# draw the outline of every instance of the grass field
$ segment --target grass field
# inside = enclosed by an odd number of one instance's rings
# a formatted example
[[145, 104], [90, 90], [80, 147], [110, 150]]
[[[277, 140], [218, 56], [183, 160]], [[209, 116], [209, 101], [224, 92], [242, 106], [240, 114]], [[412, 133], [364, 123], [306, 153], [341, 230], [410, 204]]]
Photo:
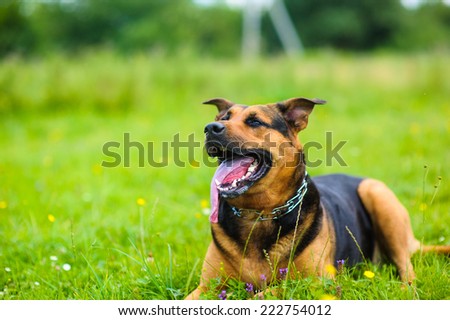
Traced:
[[[390, 54], [371, 56], [351, 56], [327, 52], [311, 54], [295, 61], [276, 58], [243, 65], [237, 61], [202, 59], [187, 56], [169, 59], [159, 56], [136, 55], [124, 58], [108, 52], [99, 52], [76, 57], [57, 56], [26, 61], [16, 58], [0, 61], [0, 299], [181, 299], [198, 284], [202, 259], [210, 239], [208, 215], [209, 183], [214, 171], [200, 146], [193, 151], [183, 148], [179, 153], [169, 146], [167, 155], [164, 143], [173, 141], [178, 133], [181, 141], [187, 141], [192, 134], [196, 143], [203, 141], [203, 126], [214, 118], [215, 108], [201, 105], [204, 100], [219, 96], [245, 104], [274, 102], [297, 96], [316, 97], [328, 100], [328, 105], [317, 107], [311, 117], [308, 129], [299, 135], [302, 142], [316, 141], [331, 146], [347, 141], [339, 154], [345, 161], [345, 167], [335, 161], [308, 169], [312, 176], [332, 172], [341, 172], [378, 178], [390, 186], [409, 210], [416, 236], [428, 244], [450, 244], [450, 238], [450, 104], [450, 66], [447, 52], [402, 56]], [[313, 278], [278, 283], [284, 290], [284, 299], [450, 299], [450, 258], [430, 254], [413, 258], [418, 279], [417, 290], [401, 288], [393, 266], [364, 264], [354, 268], [344, 268], [335, 281]], [[139, 166], [138, 148], [132, 148], [129, 166], [105, 167], [101, 162], [113, 160], [102, 152], [105, 142], [119, 142], [121, 147], [115, 148], [125, 160], [125, 133], [132, 141], [153, 144], [143, 166]], [[232, 283], [227, 292], [229, 299], [249, 298], [243, 283]], [[309, 160], [326, 158], [326, 147], [320, 150], [310, 150]], [[149, 157], [156, 161], [168, 161], [166, 166], [157, 168], [146, 163]], [[218, 292], [214, 291], [204, 298], [217, 299]], [[326, 132], [332, 132], [333, 141], [326, 141]], [[373, 277], [363, 275], [365, 271], [373, 271]]]

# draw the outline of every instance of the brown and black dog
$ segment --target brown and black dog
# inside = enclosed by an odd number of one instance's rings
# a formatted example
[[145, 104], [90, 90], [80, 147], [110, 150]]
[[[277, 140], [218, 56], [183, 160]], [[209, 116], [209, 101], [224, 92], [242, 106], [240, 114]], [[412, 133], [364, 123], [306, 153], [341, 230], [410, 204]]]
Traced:
[[281, 275], [276, 270], [287, 271], [289, 277], [313, 275], [327, 276], [327, 265], [336, 265], [338, 260], [344, 260], [347, 266], [366, 260], [379, 261], [383, 255], [395, 264], [402, 282], [411, 283], [415, 277], [410, 255], [419, 250], [450, 253], [450, 246], [424, 246], [414, 237], [407, 211], [388, 187], [380, 181], [343, 175], [329, 175], [311, 178], [306, 171], [302, 145], [296, 135], [307, 126], [309, 116], [315, 105], [326, 103], [319, 99], [294, 98], [274, 104], [248, 106], [235, 103], [219, 98], [204, 102], [216, 106], [219, 112], [214, 121], [205, 127], [207, 152], [210, 156], [218, 158], [220, 163], [211, 184], [211, 227], [213, 240], [209, 246], [203, 265], [200, 286], [190, 294], [186, 299], [197, 299], [207, 290], [209, 281], [220, 276], [230, 277], [253, 284], [254, 288], [262, 288]]

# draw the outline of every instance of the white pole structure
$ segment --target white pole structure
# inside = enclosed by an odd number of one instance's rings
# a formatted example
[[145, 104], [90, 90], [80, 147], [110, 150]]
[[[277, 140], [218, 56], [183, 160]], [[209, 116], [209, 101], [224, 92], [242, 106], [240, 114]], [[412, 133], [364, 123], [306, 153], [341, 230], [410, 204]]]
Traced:
[[242, 55], [245, 60], [250, 60], [256, 58], [260, 55], [261, 39], [261, 21], [263, 10], [269, 10], [269, 15], [284, 49], [287, 54], [291, 56], [297, 56], [303, 53], [303, 47], [300, 39], [290, 18], [287, 10], [284, 4], [283, 0], [272, 0], [272, 6], [269, 8], [270, 1], [252, 0], [246, 0], [243, 9], [243, 26], [242, 49]]
[[243, 27], [242, 50], [242, 55], [245, 60], [250, 60], [255, 58], [259, 56], [260, 52], [261, 26], [261, 22], [262, 8], [258, 0], [246, 0], [245, 5], [243, 9]]
[[272, 21], [274, 25], [276, 31], [287, 54], [293, 56], [297, 56], [303, 53], [303, 46], [299, 36], [298, 35], [284, 3], [283, 0], [275, 0], [273, 5], [269, 13]]

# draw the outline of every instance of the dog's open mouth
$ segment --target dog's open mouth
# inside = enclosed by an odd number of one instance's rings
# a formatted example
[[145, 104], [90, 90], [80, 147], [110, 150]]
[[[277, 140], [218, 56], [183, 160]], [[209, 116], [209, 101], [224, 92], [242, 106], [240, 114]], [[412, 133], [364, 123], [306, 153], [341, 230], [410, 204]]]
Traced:
[[270, 152], [262, 149], [251, 149], [233, 148], [227, 149], [213, 143], [207, 143], [206, 147], [208, 154], [212, 157], [217, 157], [220, 163], [211, 182], [211, 191], [210, 195], [211, 199], [211, 210], [210, 221], [214, 223], [218, 223], [219, 201], [220, 197], [225, 198], [234, 198], [243, 194], [253, 185], [267, 174], [272, 166], [272, 162]]
[[234, 198], [244, 193], [257, 181], [266, 175], [270, 169], [271, 165], [271, 160], [270, 153], [261, 149], [255, 149], [232, 151], [220, 149], [215, 153], [210, 153], [210, 155], [217, 156], [220, 162], [212, 181], [219, 192], [221, 197], [228, 198]]

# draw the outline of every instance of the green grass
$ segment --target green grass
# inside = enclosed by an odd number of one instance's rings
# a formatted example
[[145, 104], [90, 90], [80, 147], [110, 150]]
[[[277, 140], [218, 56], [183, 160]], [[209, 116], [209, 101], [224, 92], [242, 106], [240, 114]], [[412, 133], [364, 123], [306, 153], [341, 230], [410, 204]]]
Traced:
[[[349, 56], [326, 53], [311, 54], [295, 61], [275, 58], [244, 65], [236, 61], [182, 57], [174, 59], [140, 55], [122, 58], [108, 52], [100, 52], [72, 58], [59, 56], [27, 61], [14, 58], [0, 62], [0, 299], [181, 299], [198, 284], [202, 259], [210, 239], [209, 224], [204, 203], [209, 199], [209, 183], [215, 168], [203, 164], [180, 167], [175, 164], [177, 156], [171, 148], [167, 156], [162, 153], [163, 141], [171, 141], [177, 132], [185, 142], [192, 133], [196, 141], [203, 142], [203, 126], [214, 118], [214, 107], [202, 106], [201, 102], [214, 96], [223, 96], [237, 102], [248, 103], [273, 102], [296, 96], [317, 97], [329, 100], [327, 105], [317, 107], [311, 117], [308, 129], [300, 134], [301, 142], [316, 141], [324, 144], [327, 130], [333, 133], [333, 146], [342, 140], [347, 141], [340, 154], [348, 166], [340, 166], [337, 162], [308, 169], [311, 175], [338, 172], [374, 177], [386, 181], [409, 210], [416, 237], [430, 244], [450, 244], [450, 171], [450, 111], [448, 101], [450, 89], [450, 69], [447, 52], [405, 56], [390, 55], [364, 56]], [[313, 278], [277, 283], [283, 290], [283, 299], [318, 299], [330, 295], [343, 299], [450, 299], [450, 258], [430, 254], [413, 258], [418, 279], [416, 292], [402, 288], [392, 266], [361, 265], [355, 268], [345, 268], [335, 281]], [[133, 149], [130, 167], [104, 168], [101, 163], [112, 159], [102, 154], [103, 144], [111, 140], [123, 143], [124, 133], [129, 133], [132, 141], [155, 142], [154, 160], [168, 160], [167, 167], [138, 166], [137, 151]], [[242, 283], [232, 283], [228, 292], [229, 298], [249, 298]], [[327, 155], [323, 150], [310, 150], [310, 160], [322, 159]], [[195, 160], [201, 161], [204, 155], [200, 147], [194, 152]], [[372, 280], [362, 276], [368, 268], [376, 274]], [[181, 150], [180, 158], [186, 162], [189, 156], [187, 150]], [[205, 298], [217, 299], [218, 291], [212, 291]], [[136, 203], [139, 198], [146, 200], [144, 205]]]

